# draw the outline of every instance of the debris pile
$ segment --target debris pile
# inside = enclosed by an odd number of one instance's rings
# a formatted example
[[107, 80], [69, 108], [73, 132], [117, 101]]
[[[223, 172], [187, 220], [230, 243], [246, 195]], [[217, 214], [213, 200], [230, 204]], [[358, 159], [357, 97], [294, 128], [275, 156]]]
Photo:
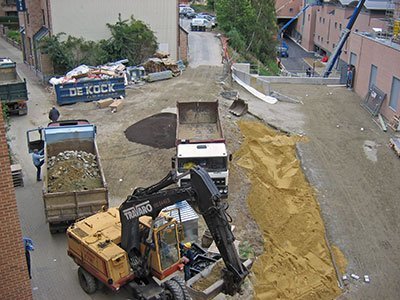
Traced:
[[167, 71], [171, 71], [174, 77], [179, 76], [184, 68], [183, 64], [179, 62], [177, 62], [170, 58], [168, 53], [162, 52], [156, 52], [153, 58], [149, 58], [143, 65], [144, 69], [145, 69], [146, 73], [157, 73]]
[[94, 154], [83, 151], [65, 151], [60, 153], [56, 156], [53, 156], [49, 159], [47, 164], [48, 178], [48, 193], [59, 192], [78, 191], [89, 190], [102, 187], [100, 170]]
[[81, 65], [70, 71], [61, 77], [54, 77], [50, 79], [49, 83], [53, 85], [72, 83], [80, 83], [97, 79], [105, 80], [107, 79], [123, 77], [124, 79], [125, 86], [141, 82], [146, 78], [148, 74], [154, 73], [158, 73], [166, 71], [170, 71], [174, 77], [179, 76], [185, 68], [185, 67], [182, 61], [176, 61], [170, 58], [169, 53], [163, 52], [156, 52], [153, 57], [149, 59], [141, 65], [135, 66], [124, 66], [128, 63], [127, 59], [120, 60], [115, 62], [110, 62], [106, 64], [98, 66], [93, 66]]
[[118, 77], [124, 77], [127, 82], [126, 72], [126, 68], [124, 64], [128, 62], [127, 59], [109, 63], [95, 67], [85, 65], [81, 65], [70, 71], [66, 75], [62, 77], [56, 78], [55, 77], [51, 78], [49, 82], [54, 85], [70, 83], [76, 83], [83, 82], [95, 79], [108, 79]]

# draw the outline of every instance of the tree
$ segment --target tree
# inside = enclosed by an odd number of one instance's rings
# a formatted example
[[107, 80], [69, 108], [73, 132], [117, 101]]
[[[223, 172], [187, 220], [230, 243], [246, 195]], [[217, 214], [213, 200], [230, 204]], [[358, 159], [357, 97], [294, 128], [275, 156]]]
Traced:
[[115, 25], [107, 24], [112, 36], [106, 40], [101, 40], [98, 42], [83, 40], [85, 39], [69, 36], [62, 41], [62, 38], [65, 33], [61, 33], [43, 38], [40, 48], [42, 52], [49, 55], [53, 63], [54, 69], [58, 75], [72, 69], [81, 64], [92, 65], [98, 65], [122, 59], [128, 59], [130, 64], [135, 65], [140, 64], [157, 50], [158, 46], [156, 38], [154, 34], [146, 24], [131, 17], [130, 21], [126, 20], [122, 21], [120, 15]]
[[275, 5], [273, 0], [219, 0], [215, 2], [215, 6], [220, 26], [227, 33], [231, 40], [231, 45], [240, 45], [241, 48], [245, 45], [244, 49], [237, 49], [239, 51], [248, 51], [257, 57], [265, 64], [268, 60], [275, 59], [276, 54], [275, 52], [276, 40], [275, 38], [277, 30], [275, 12]]
[[142, 22], [131, 17], [130, 22], [127, 20], [122, 21], [119, 15], [118, 21], [115, 25], [107, 24], [107, 27], [110, 29], [112, 37], [108, 41], [105, 49], [110, 56], [111, 60], [128, 59], [130, 64], [139, 64], [154, 53], [158, 47], [156, 38], [154, 34], [147, 25]]
[[70, 68], [72, 64], [70, 53], [69, 49], [67, 48], [65, 44], [60, 41], [61, 37], [66, 33], [59, 33], [56, 35], [48, 36], [43, 38], [40, 45], [40, 49], [43, 54], [48, 54], [53, 63], [54, 70], [56, 74], [58, 73], [62, 73]]

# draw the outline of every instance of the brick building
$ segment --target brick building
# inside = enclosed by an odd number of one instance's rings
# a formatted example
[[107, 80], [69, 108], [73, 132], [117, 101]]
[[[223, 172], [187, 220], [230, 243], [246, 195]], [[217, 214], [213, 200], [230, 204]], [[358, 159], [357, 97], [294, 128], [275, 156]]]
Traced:
[[2, 283], [0, 286], [0, 299], [32, 299], [31, 288], [24, 251], [22, 236], [14, 189], [11, 175], [10, 162], [4, 124], [3, 116], [0, 112], [0, 225], [0, 240], [1, 244], [0, 251], [0, 280]]
[[0, 0], [0, 16], [17, 16], [16, 1], [17, 0]]

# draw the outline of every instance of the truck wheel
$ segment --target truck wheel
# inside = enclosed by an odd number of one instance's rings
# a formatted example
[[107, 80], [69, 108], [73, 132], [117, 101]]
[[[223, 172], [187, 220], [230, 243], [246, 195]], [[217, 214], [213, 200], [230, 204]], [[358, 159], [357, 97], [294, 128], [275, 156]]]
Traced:
[[51, 234], [56, 234], [58, 231], [57, 227], [56, 227], [52, 224], [49, 223], [49, 230]]
[[186, 286], [185, 282], [183, 278], [178, 276], [174, 276], [171, 280], [176, 282], [180, 287], [181, 289], [185, 300], [190, 300], [193, 298], [191, 298], [189, 293], [186, 287]]
[[185, 300], [182, 289], [178, 283], [176, 281], [172, 280], [167, 280], [169, 281], [164, 282], [165, 291], [166, 299], [171, 300]]
[[78, 272], [79, 281], [80, 285], [84, 291], [88, 294], [94, 294], [97, 288], [96, 283], [96, 279], [89, 273], [81, 267], [79, 267]]

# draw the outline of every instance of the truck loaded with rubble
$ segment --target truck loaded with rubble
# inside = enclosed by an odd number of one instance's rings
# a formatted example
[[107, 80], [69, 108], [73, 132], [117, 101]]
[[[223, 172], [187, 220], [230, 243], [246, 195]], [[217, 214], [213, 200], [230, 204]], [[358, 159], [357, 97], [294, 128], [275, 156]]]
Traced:
[[96, 141], [96, 127], [85, 120], [74, 120], [70, 121], [62, 121], [49, 123], [48, 127], [34, 129], [27, 132], [29, 151], [44, 149], [43, 184], [43, 198], [46, 220], [49, 224], [49, 228], [51, 233], [63, 230], [71, 223], [80, 218], [89, 216], [108, 206], [108, 190], [101, 164]]

